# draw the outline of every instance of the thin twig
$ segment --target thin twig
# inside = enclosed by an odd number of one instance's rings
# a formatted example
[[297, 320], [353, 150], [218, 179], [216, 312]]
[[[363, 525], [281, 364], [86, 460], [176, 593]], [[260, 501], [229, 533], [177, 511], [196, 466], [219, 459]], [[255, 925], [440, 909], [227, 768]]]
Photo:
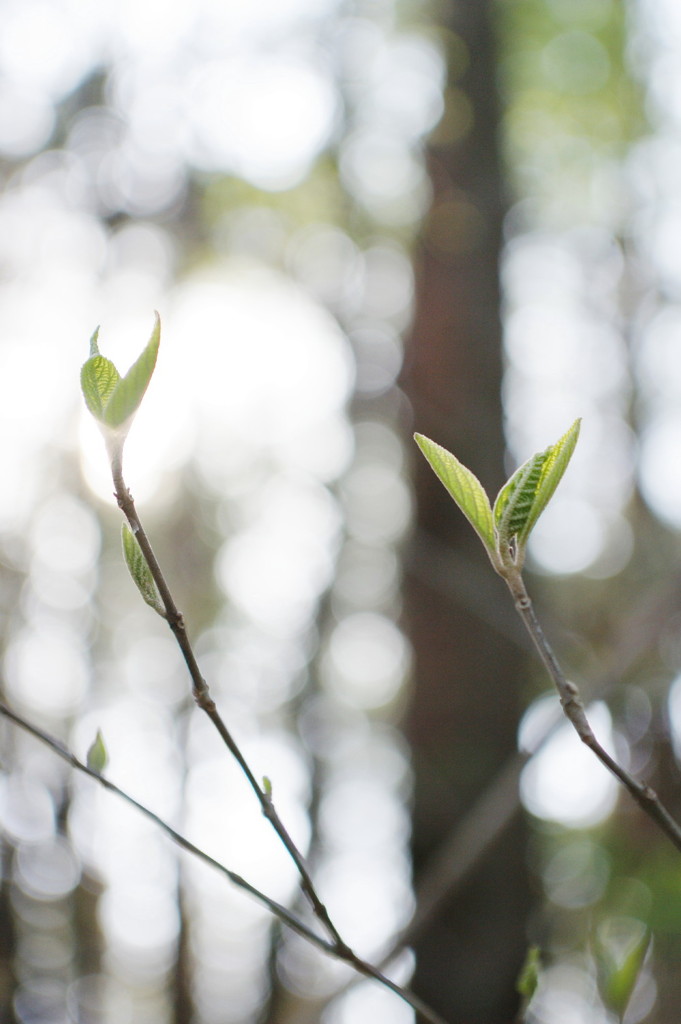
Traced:
[[578, 688], [575, 683], [567, 679], [550, 644], [547, 639], [537, 618], [520, 572], [517, 568], [502, 574], [513, 597], [516, 609], [522, 620], [546, 669], [556, 688], [565, 714], [582, 741], [617, 779], [624, 785], [641, 808], [661, 829], [681, 852], [681, 827], [664, 806], [653, 789], [633, 776], [614, 760], [601, 745], [595, 736], [586, 716]]
[[[496, 842], [520, 808], [520, 797], [517, 783], [526, 764], [541, 750], [564, 718], [556, 707], [556, 715], [547, 720], [539, 734], [535, 737], [531, 751], [518, 751], [510, 755], [488, 786], [462, 818], [454, 823], [450, 832], [435, 850], [416, 882], [416, 910], [413, 917], [379, 965], [383, 969], [427, 927], [444, 903], [457, 892], [486, 851]], [[615, 631], [608, 639], [598, 675], [592, 684], [590, 699], [605, 699], [612, 689], [656, 639], [668, 618], [661, 614], [677, 604], [681, 586], [681, 576], [675, 572], [662, 588], [637, 601], [633, 610], [622, 619], [617, 619]], [[469, 611], [525, 652], [533, 643], [527, 632], [516, 632], [497, 609], [495, 598], [480, 603], [474, 591], [460, 583], [462, 574], [472, 581], [473, 568], [459, 554], [423, 532], [417, 534], [416, 556], [408, 567], [430, 585], [458, 604], [462, 602]]]
[[446, 1024], [441, 1018], [416, 996], [394, 983], [376, 967], [359, 957], [343, 939], [331, 919], [327, 909], [317, 892], [304, 858], [276, 811], [270, 793], [259, 783], [239, 746], [222, 718], [210, 693], [209, 687], [200, 670], [181, 614], [178, 609], [139, 517], [131, 494], [124, 480], [120, 457], [111, 461], [117, 503], [126, 518], [143, 554], [159, 592], [165, 611], [165, 617], [184, 658], [192, 683], [192, 693], [197, 706], [206, 713], [244, 774], [259, 802], [263, 814], [269, 821], [298, 870], [302, 890], [305, 894], [315, 915], [329, 935], [335, 956], [353, 967], [361, 974], [373, 978], [405, 999], [430, 1024]]
[[[484, 855], [498, 840], [520, 809], [519, 782], [523, 769], [544, 747], [561, 723], [563, 716], [558, 713], [545, 722], [529, 750], [522, 750], [510, 755], [485, 790], [434, 851], [415, 886], [416, 908], [413, 916], [377, 965], [384, 970], [429, 927], [444, 905], [461, 887]], [[678, 597], [681, 579], [676, 573], [660, 593], [656, 593], [643, 602], [637, 602], [635, 611], [617, 623], [616, 634], [608, 639], [607, 654], [593, 688], [592, 699], [604, 699], [615, 684], [650, 646], [661, 629], [661, 611], [670, 607]], [[468, 592], [463, 588], [454, 592], [454, 573], [444, 572], [435, 576], [431, 571], [425, 580], [459, 601], [468, 599]], [[503, 624], [485, 611], [484, 620], [523, 649], [526, 645]], [[452, 553], [442, 544], [438, 561], [431, 564], [437, 569]], [[354, 983], [350, 983], [336, 993], [336, 997], [351, 988]], [[480, 609], [472, 609], [473, 614], [478, 614]]]
[[210, 694], [209, 687], [200, 670], [181, 614], [178, 609], [136, 510], [134, 501], [124, 481], [120, 463], [113, 463], [113, 473], [117, 503], [125, 516], [144, 556], [158, 589], [165, 609], [167, 621], [181, 651], [191, 678], [193, 696], [197, 706], [207, 714], [230, 752], [237, 762], [258, 800], [263, 814], [269, 821], [294, 862], [300, 876], [302, 888], [314, 912], [338, 948], [343, 950], [346, 956], [354, 955], [344, 942], [331, 920], [326, 907], [318, 896], [303, 857], [277, 813], [270, 795], [257, 780], [239, 746], [224, 722]]
[[107, 790], [120, 798], [161, 829], [178, 846], [228, 878], [233, 884], [246, 892], [265, 907], [285, 925], [327, 955], [349, 964], [359, 973], [378, 982], [392, 991], [412, 1007], [428, 1024], [446, 1024], [446, 1022], [409, 990], [395, 983], [374, 966], [353, 954], [352, 960], [335, 943], [321, 937], [283, 906], [195, 845], [156, 814], [114, 783], [82, 762], [73, 752], [56, 738], [0, 701], [0, 714], [42, 743], [73, 768], [93, 779]]
[[72, 767], [94, 779], [107, 790], [115, 794], [136, 809], [160, 828], [179, 846], [207, 864], [224, 874], [232, 883], [246, 891], [265, 906], [288, 926], [327, 953], [334, 955], [335, 951], [332, 944], [319, 936], [281, 905], [253, 886], [236, 873], [232, 871], [193, 844], [152, 811], [114, 783], [82, 762], [63, 744], [56, 738], [29, 721], [0, 701], [0, 713], [5, 717], [48, 747], [57, 755]]

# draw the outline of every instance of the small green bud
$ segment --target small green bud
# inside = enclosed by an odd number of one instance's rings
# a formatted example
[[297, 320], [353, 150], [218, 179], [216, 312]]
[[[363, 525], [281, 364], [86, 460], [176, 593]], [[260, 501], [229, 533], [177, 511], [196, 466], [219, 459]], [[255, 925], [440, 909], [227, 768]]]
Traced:
[[122, 524], [122, 541], [124, 556], [128, 569], [133, 580], [145, 602], [151, 607], [162, 617], [166, 617], [165, 611], [157, 587], [143, 553], [137, 540], [127, 523]]
[[101, 730], [102, 729], [98, 729], [94, 740], [88, 749], [86, 757], [86, 763], [88, 768], [92, 771], [98, 774], [102, 774], [108, 762], [108, 755]]

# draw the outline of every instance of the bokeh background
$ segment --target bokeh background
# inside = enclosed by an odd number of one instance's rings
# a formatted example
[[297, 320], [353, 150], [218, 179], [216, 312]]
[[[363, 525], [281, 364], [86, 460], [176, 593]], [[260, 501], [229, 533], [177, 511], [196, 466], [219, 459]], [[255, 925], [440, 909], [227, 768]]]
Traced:
[[[529, 942], [541, 945], [546, 969], [526, 1020], [541, 1024], [611, 1024], [598, 989], [598, 950], [620, 950], [647, 925], [655, 937], [626, 1021], [674, 1024], [681, 1004], [681, 861], [567, 730], [484, 554], [409, 440], [416, 428], [455, 451], [493, 491], [515, 466], [583, 416], [582, 437], [565, 481], [534, 533], [528, 578], [544, 623], [570, 675], [581, 684], [598, 735], [681, 814], [681, 670], [679, 572], [681, 509], [681, 10], [674, 0], [139, 0], [1, 0], [0, 5], [0, 578], [3, 699], [83, 755], [100, 727], [110, 754], [109, 777], [265, 892], [303, 913], [294, 870], [268, 830], [238, 770], [193, 704], [179, 655], [162, 623], [140, 600], [121, 561], [120, 525], [101, 437], [82, 407], [77, 377], [97, 323], [102, 350], [124, 370], [149, 338], [156, 308], [164, 324], [158, 368], [126, 447], [126, 477], [186, 620], [215, 699], [301, 847], [340, 932], [364, 956], [379, 960], [417, 913], [408, 948], [390, 969], [455, 1024], [510, 1024], [518, 1011], [515, 980]], [[9, 1024], [306, 1024], [407, 1024], [413, 1011], [375, 984], [353, 984], [350, 972], [276, 926], [269, 915], [89, 780], [77, 777], [37, 742], [3, 722], [0, 737], [0, 1019]]]

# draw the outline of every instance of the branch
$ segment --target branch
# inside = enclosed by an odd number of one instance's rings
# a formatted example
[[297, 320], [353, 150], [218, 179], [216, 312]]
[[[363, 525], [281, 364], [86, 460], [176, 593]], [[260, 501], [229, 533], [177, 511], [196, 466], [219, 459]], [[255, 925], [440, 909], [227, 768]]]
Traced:
[[237, 762], [258, 800], [263, 814], [269, 821], [294, 862], [299, 873], [302, 887], [315, 914], [327, 931], [337, 948], [347, 956], [354, 955], [344, 942], [331, 920], [327, 910], [317, 893], [302, 855], [276, 812], [271, 796], [257, 780], [240, 748], [222, 718], [211, 696], [208, 685], [201, 673], [182, 616], [177, 607], [139, 517], [132, 497], [124, 481], [120, 462], [112, 463], [116, 499], [140, 547], [158, 589], [165, 611], [165, 615], [185, 661], [192, 683], [192, 694], [197, 705], [209, 717], [230, 752]]
[[446, 1024], [434, 1012], [413, 994], [395, 984], [377, 968], [360, 958], [342, 938], [317, 892], [303, 856], [276, 811], [270, 792], [260, 785], [238, 744], [222, 718], [210, 693], [209, 687], [200, 670], [184, 623], [139, 517], [133, 498], [123, 478], [121, 458], [113, 458], [111, 463], [116, 499], [138, 543], [158, 590], [165, 612], [165, 617], [184, 658], [192, 683], [192, 693], [197, 706], [208, 716], [228, 749], [237, 762], [258, 800], [263, 814], [269, 821], [298, 870], [302, 890], [305, 894], [315, 915], [330, 936], [333, 955], [347, 963], [360, 973], [376, 980], [399, 995], [432, 1024]]
[[451, 453], [423, 435], [416, 434], [415, 439], [431, 467], [482, 541], [493, 567], [509, 587], [517, 611], [558, 692], [564, 712], [582, 741], [604, 765], [629, 791], [637, 803], [681, 851], [681, 828], [662, 804], [654, 790], [631, 775], [612, 758], [597, 740], [590, 726], [576, 685], [567, 679], [536, 617], [522, 578], [522, 571], [528, 539], [538, 519], [550, 501], [570, 461], [578, 439], [581, 420], [577, 419], [558, 441], [532, 456], [516, 470], [498, 493], [493, 506], [477, 478]]
[[309, 941], [331, 955], [335, 955], [334, 947], [326, 940], [321, 938], [286, 909], [189, 841], [143, 804], [102, 775], [87, 766], [56, 738], [29, 721], [0, 701], [0, 713], [16, 725], [48, 747], [58, 756], [73, 768], [85, 774], [135, 808], [144, 816], [160, 828], [180, 847], [225, 875], [233, 884], [243, 889], [264, 905], [278, 918]]
[[642, 809], [670, 839], [677, 849], [681, 852], [681, 827], [664, 806], [653, 789], [633, 776], [614, 760], [601, 745], [594, 734], [586, 716], [578, 688], [575, 683], [567, 679], [550, 644], [545, 636], [535, 613], [519, 569], [508, 569], [501, 573], [513, 597], [515, 606], [558, 693], [563, 710], [581, 740], [616, 778], [622, 783]]
[[[563, 717], [558, 713], [546, 722], [530, 750], [519, 751], [509, 756], [485, 790], [433, 852], [415, 885], [416, 909], [411, 919], [378, 963], [383, 971], [428, 929], [443, 907], [462, 886], [483, 856], [500, 838], [521, 807], [518, 784], [524, 767], [542, 749], [561, 723]], [[677, 602], [681, 586], [681, 576], [676, 572], [659, 593], [650, 594], [645, 601], [637, 601], [635, 609], [617, 624], [614, 635], [608, 638], [605, 657], [593, 689], [594, 699], [603, 699], [659, 635], [666, 611]], [[468, 604], [470, 593], [458, 584], [458, 574], [451, 571], [452, 557], [461, 558], [455, 552], [423, 534], [417, 536], [419, 547], [425, 545], [425, 556], [437, 553], [437, 557], [416, 559], [409, 566], [420, 573], [423, 580], [457, 602], [466, 601], [468, 609], [524, 650], [525, 644], [519, 642], [526, 634], [516, 635], [509, 629], [505, 620], [490, 613], [488, 606], [472, 607]], [[352, 981], [342, 991], [353, 986]]]
[[92, 778], [107, 790], [120, 798], [161, 829], [178, 846], [225, 876], [236, 886], [242, 889], [264, 906], [285, 925], [327, 955], [347, 963], [359, 973], [378, 982], [392, 991], [412, 1007], [428, 1024], [446, 1024], [446, 1022], [409, 990], [398, 985], [386, 976], [377, 968], [353, 954], [349, 957], [344, 949], [318, 935], [285, 907], [269, 897], [237, 874], [196, 846], [151, 810], [115, 784], [83, 763], [76, 755], [56, 738], [31, 722], [5, 704], [0, 701], [0, 714], [46, 746], [74, 769]]

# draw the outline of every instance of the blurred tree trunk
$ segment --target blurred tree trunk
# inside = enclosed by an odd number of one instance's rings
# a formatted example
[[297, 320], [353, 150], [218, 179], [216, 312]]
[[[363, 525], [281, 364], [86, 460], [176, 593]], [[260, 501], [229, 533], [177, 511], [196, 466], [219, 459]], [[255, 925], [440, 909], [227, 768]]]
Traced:
[[[443, 38], [448, 49], [449, 79], [445, 114], [428, 151], [434, 203], [416, 253], [417, 281], [416, 314], [403, 382], [413, 406], [415, 428], [452, 450], [495, 494], [503, 479], [503, 431], [500, 393], [502, 370], [498, 272], [504, 193], [498, 145], [499, 122], [491, 1], [461, 0], [446, 7]], [[500, 581], [490, 580], [491, 567], [478, 540], [422, 458], [415, 455], [416, 531], [405, 577], [407, 618], [415, 655], [414, 692], [405, 727], [412, 748], [415, 780], [413, 849], [416, 885], [425, 861], [491, 781], [515, 746], [523, 657], [516, 646], [467, 608], [466, 590], [472, 607], [489, 591], [491, 604], [483, 618], [507, 617], [507, 596]], [[518, 817], [455, 897], [445, 902], [428, 930], [415, 944], [417, 962], [414, 989], [453, 1024], [510, 1024], [516, 1013], [515, 979], [525, 952], [529, 896], [525, 865], [525, 831]], [[471, 563], [471, 579], [453, 581], [464, 594], [461, 603], [437, 585], [452, 550]]]

